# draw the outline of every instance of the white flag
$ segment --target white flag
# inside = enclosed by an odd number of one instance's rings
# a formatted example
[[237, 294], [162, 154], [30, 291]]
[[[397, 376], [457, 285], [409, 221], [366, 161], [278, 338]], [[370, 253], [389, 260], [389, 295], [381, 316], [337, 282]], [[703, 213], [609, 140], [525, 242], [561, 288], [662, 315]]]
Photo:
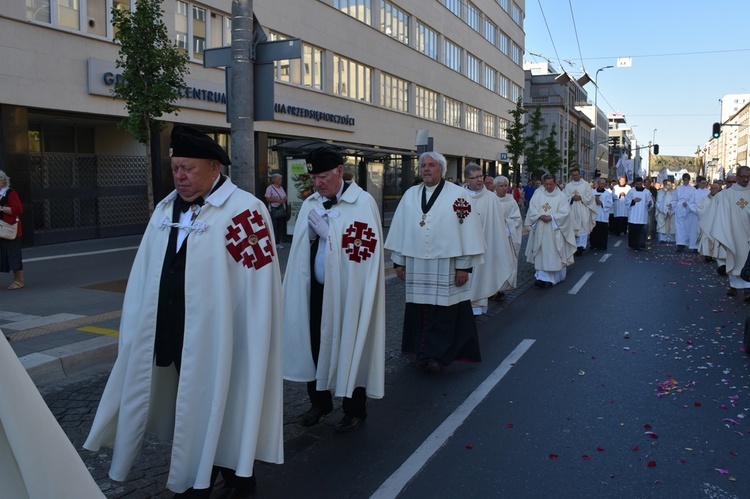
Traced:
[[617, 58], [617, 67], [631, 67], [632, 65], [632, 57], [621, 57]]

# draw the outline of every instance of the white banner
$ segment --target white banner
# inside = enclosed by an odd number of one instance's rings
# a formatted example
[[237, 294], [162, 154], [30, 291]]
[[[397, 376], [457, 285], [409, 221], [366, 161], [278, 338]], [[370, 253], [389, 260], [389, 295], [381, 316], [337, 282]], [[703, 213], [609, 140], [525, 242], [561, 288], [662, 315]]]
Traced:
[[632, 65], [632, 57], [621, 57], [617, 58], [617, 67], [631, 67]]

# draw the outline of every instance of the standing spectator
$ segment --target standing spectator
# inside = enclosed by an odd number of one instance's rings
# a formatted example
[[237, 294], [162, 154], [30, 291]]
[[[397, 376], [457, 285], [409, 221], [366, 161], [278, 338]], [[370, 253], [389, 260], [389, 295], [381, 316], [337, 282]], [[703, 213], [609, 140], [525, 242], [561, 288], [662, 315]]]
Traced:
[[476, 326], [470, 302], [471, 292], [469, 274], [473, 268], [483, 262], [484, 244], [480, 219], [466, 197], [466, 191], [444, 180], [447, 164], [445, 156], [431, 150], [420, 155], [419, 164], [424, 184], [407, 190], [396, 209], [385, 245], [391, 251], [397, 277], [406, 283], [406, 301], [403, 330], [402, 351], [415, 355], [418, 366], [434, 374], [457, 359], [479, 362], [481, 358]]
[[302, 416], [301, 425], [307, 427], [318, 424], [323, 417], [332, 411], [332, 393], [343, 398], [343, 417], [335, 427], [336, 431], [345, 432], [356, 430], [367, 417], [366, 397], [380, 399], [384, 394], [385, 336], [385, 302], [382, 227], [378, 208], [372, 196], [353, 182], [343, 180], [343, 157], [331, 147], [321, 147], [311, 153], [308, 162], [308, 171], [317, 192], [307, 198], [302, 205], [296, 226], [283, 286], [284, 306], [284, 375], [287, 380], [305, 382], [312, 407]]
[[23, 212], [23, 207], [16, 191], [10, 187], [10, 179], [4, 171], [0, 170], [0, 211], [3, 221], [9, 224], [18, 224], [17, 231], [15, 239], [4, 239], [0, 238], [0, 269], [4, 272], [13, 272], [13, 280], [7, 288], [10, 290], [20, 289], [24, 287], [23, 265], [22, 258], [21, 242], [22, 230], [22, 223], [19, 217]]
[[527, 211], [531, 199], [534, 193], [535, 189], [533, 179], [528, 179], [526, 187], [525, 185], [523, 189], [524, 195], [524, 201]]
[[605, 178], [599, 177], [596, 181], [596, 187], [593, 191], [597, 208], [596, 222], [590, 237], [590, 245], [593, 250], [606, 250], [608, 245], [609, 225], [609, 216], [614, 202], [611, 191], [607, 187], [608, 184]]
[[481, 167], [474, 163], [469, 163], [464, 170], [466, 181], [465, 187], [473, 208], [478, 214], [481, 222], [485, 244], [485, 255], [484, 262], [476, 266], [473, 270], [471, 278], [471, 300], [474, 315], [480, 315], [487, 312], [488, 308], [489, 298], [495, 295], [504, 287], [508, 289], [507, 282], [515, 273], [514, 255], [508, 236], [506, 224], [498, 198], [494, 193], [487, 190], [483, 184]]
[[280, 249], [284, 249], [283, 242], [286, 230], [287, 195], [282, 185], [282, 174], [275, 173], [270, 176], [271, 183], [267, 188], [265, 194], [265, 199], [268, 204], [272, 220], [276, 242], [276, 247]]
[[530, 203], [525, 221], [525, 225], [530, 229], [526, 249], [527, 262], [534, 264], [535, 270], [536, 286], [541, 288], [551, 286], [565, 279], [567, 266], [573, 265], [576, 248], [575, 237], [570, 216], [570, 207], [568, 198], [557, 186], [555, 176], [551, 174], [544, 174], [543, 179], [545, 188], [536, 190]]
[[588, 245], [589, 235], [595, 223], [597, 212], [594, 196], [590, 185], [583, 179], [579, 168], [575, 167], [571, 171], [571, 180], [565, 187], [564, 192], [570, 199], [571, 220], [575, 236], [577, 248], [575, 255], [577, 256], [581, 255]]
[[173, 441], [167, 487], [179, 498], [208, 498], [218, 473], [222, 473], [228, 492], [242, 498], [256, 489], [252, 466], [256, 459], [272, 463], [283, 462], [283, 438], [282, 316], [280, 271], [270, 227], [271, 220], [264, 203], [251, 194], [241, 190], [220, 172], [220, 164], [229, 165], [228, 154], [208, 136], [190, 127], [176, 126], [171, 135], [170, 156], [175, 190], [158, 204], [145, 231], [130, 274], [123, 304], [118, 354], [84, 448], [95, 451], [104, 446], [113, 448], [110, 478], [123, 482], [139, 454], [146, 433]]

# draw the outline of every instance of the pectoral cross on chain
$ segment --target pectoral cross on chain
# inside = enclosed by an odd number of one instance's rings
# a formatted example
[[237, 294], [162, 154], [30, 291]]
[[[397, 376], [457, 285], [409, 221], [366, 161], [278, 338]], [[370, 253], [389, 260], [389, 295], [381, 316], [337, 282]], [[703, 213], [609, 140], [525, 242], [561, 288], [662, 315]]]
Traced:
[[552, 207], [548, 204], [550, 203], [545, 203], [542, 207], [545, 212], [549, 211], [551, 208]]
[[748, 201], [744, 200], [744, 198], [740, 198], [737, 202], [736, 204], [742, 209], [743, 209], [748, 205]]

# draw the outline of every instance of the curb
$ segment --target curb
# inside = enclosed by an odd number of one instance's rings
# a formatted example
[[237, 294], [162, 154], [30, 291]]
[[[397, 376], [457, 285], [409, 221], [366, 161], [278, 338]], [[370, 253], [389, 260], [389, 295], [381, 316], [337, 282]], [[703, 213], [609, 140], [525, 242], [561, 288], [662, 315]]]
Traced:
[[54, 383], [58, 383], [63, 379], [79, 373], [89, 368], [93, 365], [107, 361], [114, 361], [117, 355], [118, 345], [118, 339], [110, 337], [99, 337], [52, 349], [27, 355], [20, 358], [22, 364], [33, 381], [38, 387]]

